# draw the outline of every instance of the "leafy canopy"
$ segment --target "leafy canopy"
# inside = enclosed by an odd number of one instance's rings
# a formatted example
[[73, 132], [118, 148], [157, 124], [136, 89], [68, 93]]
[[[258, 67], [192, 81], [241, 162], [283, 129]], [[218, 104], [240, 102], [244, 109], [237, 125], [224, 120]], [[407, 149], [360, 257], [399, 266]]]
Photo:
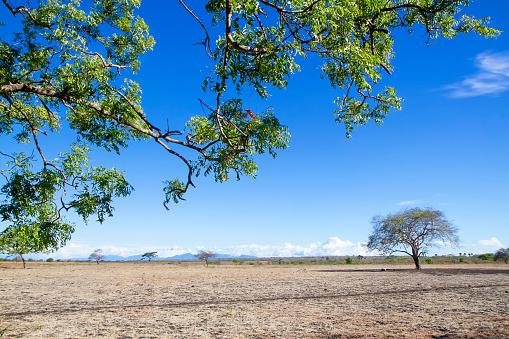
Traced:
[[426, 209], [415, 208], [384, 216], [375, 216], [372, 220], [373, 230], [368, 242], [367, 247], [371, 250], [376, 250], [385, 255], [390, 255], [397, 252], [404, 253], [410, 256], [415, 260], [416, 268], [420, 268], [418, 257], [425, 255], [428, 247], [438, 246], [440, 242], [455, 245], [459, 242], [457, 234], [458, 230], [451, 222], [447, 220], [443, 212], [429, 208]]
[[[62, 246], [69, 240], [74, 228], [65, 218], [66, 212], [73, 211], [87, 221], [91, 216], [101, 222], [113, 212], [112, 199], [129, 195], [133, 189], [120, 170], [91, 165], [88, 153], [95, 147], [118, 153], [130, 143], [150, 139], [188, 166], [185, 179], [169, 179], [164, 183], [165, 203], [181, 201], [196, 175], [209, 175], [219, 182], [244, 175], [255, 177], [257, 169], [254, 155], [268, 153], [275, 158], [278, 150], [288, 147], [290, 134], [287, 127], [281, 124], [270, 107], [262, 112], [247, 111], [243, 104], [244, 91], [254, 89], [261, 99], [269, 98], [271, 90], [284, 89], [293, 73], [300, 70], [299, 61], [314, 53], [322, 60], [322, 75], [340, 92], [335, 113], [336, 121], [344, 124], [348, 136], [355, 127], [371, 120], [380, 125], [391, 109], [400, 109], [401, 100], [393, 87], [377, 88], [383, 74], [392, 74], [394, 30], [401, 27], [411, 33], [417, 26], [425, 29], [428, 41], [441, 37], [452, 38], [458, 34], [472, 32], [488, 37], [496, 36], [500, 32], [487, 26], [488, 18], [475, 19], [459, 12], [469, 4], [469, 0], [290, 0], [209, 0], [205, 6], [209, 18], [199, 18], [180, 0], [181, 5], [190, 12], [190, 24], [200, 24], [203, 29], [203, 47], [215, 65], [201, 87], [215, 98], [209, 102], [200, 101], [203, 109], [182, 126], [164, 128], [156, 126], [144, 112], [139, 84], [128, 77], [140, 68], [140, 56], [152, 50], [155, 41], [143, 19], [135, 15], [140, 0], [96, 0], [85, 4], [78, 0], [43, 0], [16, 7], [12, 0], [1, 0], [2, 17], [12, 15], [19, 24], [20, 29], [3, 30], [0, 39], [0, 137], [14, 139], [23, 151], [13, 152], [0, 145], [2, 184], [0, 191], [0, 216], [7, 226], [0, 236], [1, 251], [11, 251], [14, 246], [28, 252], [50, 251]], [[41, 142], [65, 129], [75, 133], [76, 141], [67, 149], [63, 145], [59, 154], [49, 156]], [[211, 41], [209, 31], [214, 25], [223, 31], [217, 41]]]
[[502, 260], [503, 261], [507, 264], [509, 261], [509, 248], [500, 248], [502, 249], [497, 250], [493, 257], [494, 261]]
[[157, 257], [157, 253], [156, 251], [154, 252], [147, 252], [142, 255], [142, 259], [148, 259], [150, 262], [152, 258]]

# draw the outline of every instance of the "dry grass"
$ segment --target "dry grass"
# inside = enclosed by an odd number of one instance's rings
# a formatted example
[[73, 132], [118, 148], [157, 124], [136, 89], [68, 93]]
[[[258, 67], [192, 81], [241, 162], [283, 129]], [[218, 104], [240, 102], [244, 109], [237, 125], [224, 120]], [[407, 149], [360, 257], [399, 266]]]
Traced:
[[389, 337], [428, 338], [509, 338], [509, 265], [426, 266], [420, 273], [409, 266], [384, 266], [389, 270], [381, 271], [381, 266], [235, 266], [171, 265], [161, 262], [144, 263], [30, 263], [25, 271], [14, 263], [0, 263], [0, 329], [7, 328], [4, 338], [72, 338], [95, 337], [120, 338], [344, 338], [360, 337], [383, 338]]

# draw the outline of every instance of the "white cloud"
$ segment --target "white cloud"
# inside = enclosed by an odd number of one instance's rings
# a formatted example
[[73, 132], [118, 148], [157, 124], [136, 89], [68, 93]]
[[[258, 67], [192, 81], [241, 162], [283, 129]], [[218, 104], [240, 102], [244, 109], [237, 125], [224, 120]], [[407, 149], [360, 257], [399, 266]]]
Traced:
[[396, 205], [403, 206], [410, 205], [414, 205], [424, 203], [424, 200], [420, 199], [422, 200], [403, 201], [402, 201], [396, 204]]
[[294, 245], [290, 243], [286, 243], [278, 246], [272, 245], [255, 245], [257, 244], [235, 246], [223, 248], [216, 247], [211, 250], [217, 253], [223, 253], [236, 256], [245, 255], [250, 255], [260, 257], [285, 257], [308, 256], [320, 256], [361, 255], [367, 255], [368, 251], [363, 242], [354, 243], [348, 240], [344, 241], [337, 237], [330, 237], [325, 243], [318, 242], [305, 245]]
[[[188, 253], [196, 253], [199, 249], [207, 250], [211, 250], [216, 253], [235, 256], [248, 255], [258, 257], [288, 257], [311, 256], [330, 256], [359, 255], [367, 256], [372, 255], [378, 255], [377, 251], [371, 252], [367, 249], [365, 242], [354, 242], [347, 240], [343, 240], [338, 237], [330, 237], [324, 242], [316, 242], [303, 245], [295, 245], [290, 243], [286, 243], [281, 245], [260, 245], [256, 244], [221, 247], [206, 248], [202, 246], [198, 246], [194, 249], [178, 246], [174, 246], [167, 248], [149, 247], [120, 247], [104, 245], [100, 247], [106, 255], [115, 255], [126, 257], [133, 255], [139, 255], [146, 252], [157, 251], [159, 257], [163, 258]], [[473, 244], [462, 243], [458, 248], [452, 247], [449, 243], [438, 242], [434, 243], [439, 247], [429, 247], [429, 254], [437, 253], [442, 254], [461, 252], [473, 253], [475, 254], [492, 253], [501, 248], [506, 247], [497, 238], [493, 237], [490, 239], [484, 240], [480, 240]], [[43, 259], [50, 257], [57, 259], [87, 258], [96, 248], [87, 245], [74, 243], [70, 243], [56, 252], [48, 255], [40, 254], [29, 255], [28, 258]]]
[[501, 241], [499, 241], [495, 236], [490, 239], [484, 240], [479, 240], [475, 243], [469, 244], [464, 243], [460, 245], [460, 251], [470, 253], [477, 254], [492, 253], [496, 252], [499, 248], [505, 248]]
[[505, 91], [509, 90], [509, 51], [497, 53], [484, 52], [476, 56], [476, 67], [480, 70], [475, 74], [471, 75], [461, 82], [446, 86], [446, 89], [451, 90], [450, 95], [457, 98], [472, 97], [490, 94], [499, 94]]
[[505, 246], [503, 246], [503, 245], [497, 238], [493, 237], [491, 239], [487, 240], [479, 240], [478, 243], [482, 246], [488, 247], [492, 247], [498, 249]]
[[[158, 257], [170, 257], [187, 253], [195, 253], [199, 250], [211, 250], [216, 253], [236, 256], [247, 255], [259, 257], [287, 257], [310, 256], [330, 256], [353, 255], [370, 255], [363, 241], [355, 243], [348, 240], [342, 240], [337, 237], [329, 237], [327, 241], [311, 243], [304, 245], [295, 245], [290, 243], [286, 243], [281, 245], [260, 245], [256, 244], [221, 247], [206, 248], [202, 246], [198, 246], [194, 249], [178, 246], [174, 246], [169, 248], [147, 247], [120, 247], [105, 245], [98, 247], [102, 249], [105, 255], [115, 255], [125, 257], [136, 255], [151, 251], [158, 251]], [[30, 256], [34, 258], [45, 258], [50, 257], [57, 259], [87, 258], [96, 248], [88, 245], [69, 243], [68, 245], [49, 255], [36, 254]]]

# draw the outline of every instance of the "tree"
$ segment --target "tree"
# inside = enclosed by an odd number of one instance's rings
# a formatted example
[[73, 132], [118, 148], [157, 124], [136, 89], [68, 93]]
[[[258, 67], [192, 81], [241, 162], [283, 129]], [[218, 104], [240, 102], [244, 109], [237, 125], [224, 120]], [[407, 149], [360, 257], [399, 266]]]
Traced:
[[212, 259], [217, 255], [211, 251], [207, 251], [201, 250], [194, 256], [201, 260], [205, 260], [206, 264], [207, 268], [208, 266], [208, 260], [211, 259]]
[[236, 266], [238, 265], [242, 265], [244, 262], [244, 260], [237, 258], [233, 259], [232, 261]]
[[105, 256], [102, 250], [103, 249], [97, 249], [89, 256], [89, 260], [93, 260], [97, 262], [97, 264], [105, 258]]
[[142, 259], [148, 259], [149, 261], [150, 262], [152, 258], [157, 257], [157, 252], [147, 252], [142, 255]]
[[435, 246], [440, 242], [448, 242], [453, 245], [457, 245], [459, 240], [457, 236], [457, 229], [451, 222], [447, 220], [442, 212], [428, 208], [424, 209], [416, 208], [404, 210], [395, 214], [390, 214], [384, 217], [380, 216], [376, 216], [372, 218], [373, 231], [369, 238], [367, 246], [370, 250], [376, 250], [380, 252], [384, 255], [391, 255], [398, 252], [407, 254], [413, 258], [417, 270], [420, 269], [419, 257], [426, 253], [426, 247]]
[[509, 261], [509, 248], [503, 249], [505, 248], [501, 248], [495, 253], [494, 258], [493, 256], [494, 261], [503, 260], [507, 265]]
[[[159, 126], [144, 113], [140, 85], [129, 77], [140, 68], [140, 57], [152, 50], [155, 42], [143, 20], [134, 14], [141, 0], [99, 0], [82, 7], [80, 1], [44, 0], [15, 7], [10, 0], [2, 0], [2, 22], [12, 20], [0, 37], [0, 136], [12, 138], [19, 145], [15, 152], [0, 146], [0, 172], [4, 181], [0, 191], [0, 215], [7, 228], [0, 234], [5, 244], [13, 233], [38, 243], [25, 245], [39, 251], [52, 251], [68, 242], [74, 229], [65, 218], [66, 212], [74, 212], [86, 221], [95, 216], [100, 223], [113, 214], [113, 198], [129, 196], [133, 189], [121, 171], [91, 164], [89, 154], [92, 148], [100, 148], [118, 153], [130, 143], [150, 139], [183, 162], [187, 171], [183, 181], [177, 178], [164, 182], [164, 204], [179, 202], [192, 184], [194, 175], [209, 175], [219, 182], [244, 175], [255, 177], [257, 169], [254, 155], [268, 153], [275, 157], [278, 151], [287, 147], [290, 135], [287, 127], [280, 123], [270, 108], [254, 113], [243, 105], [243, 98], [254, 90], [262, 100], [269, 97], [269, 89], [285, 89], [293, 72], [301, 70], [298, 61], [313, 53], [323, 60], [322, 75], [328, 78], [332, 87], [342, 91], [335, 114], [336, 121], [345, 125], [348, 137], [356, 125], [363, 125], [371, 121], [380, 125], [391, 109], [399, 109], [401, 100], [392, 86], [377, 90], [383, 73], [390, 75], [392, 70], [394, 30], [404, 28], [410, 33], [419, 26], [424, 28], [427, 42], [443, 37], [452, 38], [458, 34], [472, 32], [488, 37], [497, 36], [500, 32], [487, 26], [489, 18], [475, 19], [458, 13], [469, 4], [468, 0], [390, 0], [348, 1], [298, 0], [289, 2], [277, 0], [209, 0], [205, 6], [211, 25], [200, 18], [180, 0], [192, 23], [202, 26], [204, 51], [214, 63], [201, 88], [210, 94], [200, 102], [203, 113], [190, 117], [185, 126]], [[65, 128], [66, 136], [74, 135], [76, 142], [54, 154], [45, 148], [43, 140], [51, 139]], [[212, 26], [224, 28], [215, 44], [211, 43], [209, 32]]]

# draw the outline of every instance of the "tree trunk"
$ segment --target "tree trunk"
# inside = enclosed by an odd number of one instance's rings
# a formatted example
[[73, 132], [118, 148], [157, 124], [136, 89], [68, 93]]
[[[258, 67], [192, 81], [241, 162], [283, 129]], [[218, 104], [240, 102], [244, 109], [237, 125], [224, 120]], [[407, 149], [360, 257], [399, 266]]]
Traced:
[[420, 270], [421, 268], [419, 258], [419, 256], [415, 255], [414, 255], [412, 257], [414, 261], [416, 268], [416, 269]]
[[23, 267], [25, 270], [26, 267], [25, 260], [22, 253], [19, 253], [23, 263]]

